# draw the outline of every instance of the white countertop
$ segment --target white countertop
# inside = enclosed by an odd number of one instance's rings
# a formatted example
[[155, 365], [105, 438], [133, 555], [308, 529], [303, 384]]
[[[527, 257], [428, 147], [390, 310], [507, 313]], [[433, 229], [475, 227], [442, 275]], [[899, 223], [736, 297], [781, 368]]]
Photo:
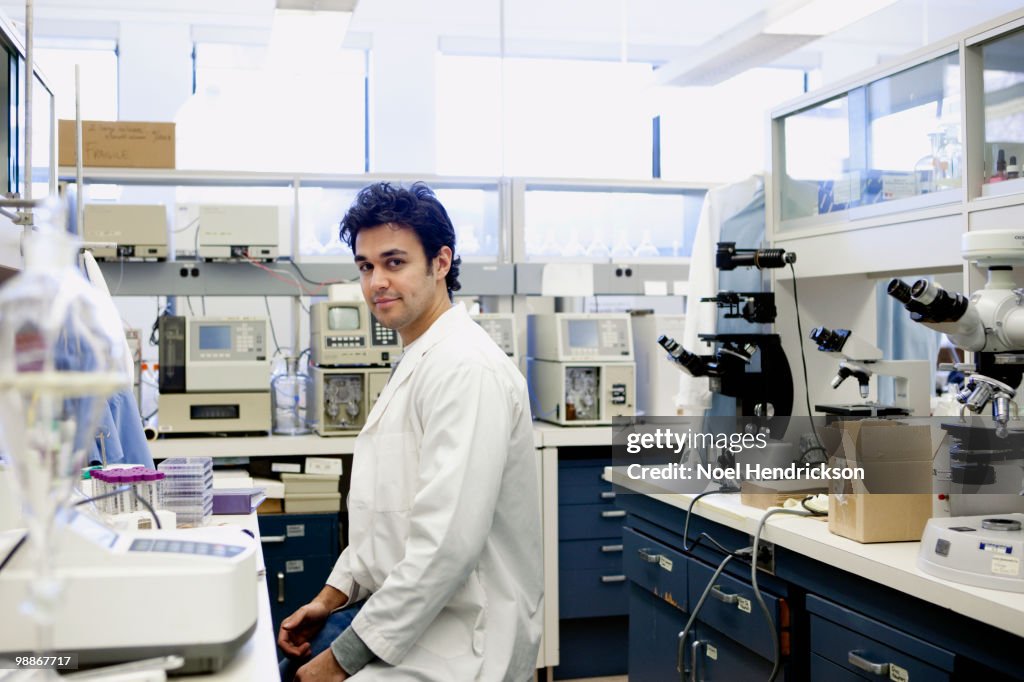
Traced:
[[[951, 582], [923, 573], [916, 565], [920, 542], [911, 542], [862, 544], [831, 533], [823, 520], [779, 514], [768, 519], [763, 532], [762, 539], [821, 562], [892, 588], [1017, 635], [1024, 638], [1024, 594], [980, 588]], [[741, 504], [739, 494], [723, 494], [704, 497], [695, 504], [693, 513], [752, 536], [765, 510]], [[605, 475], [607, 479], [628, 489], [645, 494], [672, 506], [685, 510], [696, 493], [664, 493], [659, 481], [629, 479], [622, 469], [608, 467]]]

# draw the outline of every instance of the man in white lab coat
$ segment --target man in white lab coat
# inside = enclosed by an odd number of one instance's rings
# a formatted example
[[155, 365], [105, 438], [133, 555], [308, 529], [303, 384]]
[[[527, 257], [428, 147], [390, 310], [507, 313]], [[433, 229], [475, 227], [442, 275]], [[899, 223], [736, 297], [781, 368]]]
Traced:
[[[399, 333], [406, 349], [356, 441], [349, 498], [350, 540], [318, 597], [283, 621], [277, 642], [289, 657], [314, 656], [295, 674], [298, 680], [414, 680], [456, 682], [475, 680], [521, 682], [533, 677], [541, 635], [542, 565], [539, 490], [527, 387], [516, 367], [460, 305], [452, 305], [460, 260], [454, 256], [455, 233], [446, 211], [429, 188], [419, 182], [406, 189], [381, 182], [363, 189], [341, 223], [341, 236], [352, 248], [361, 277], [362, 291], [374, 317]], [[361, 608], [335, 611], [361, 601]]]

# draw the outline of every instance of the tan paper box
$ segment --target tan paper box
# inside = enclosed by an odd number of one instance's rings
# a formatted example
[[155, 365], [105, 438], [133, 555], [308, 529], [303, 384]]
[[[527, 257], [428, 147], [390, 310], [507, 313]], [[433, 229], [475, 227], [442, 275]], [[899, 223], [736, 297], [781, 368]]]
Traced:
[[[171, 122], [83, 121], [83, 165], [90, 167], [149, 168], [175, 168], [175, 124]], [[71, 120], [60, 120], [58, 130], [58, 164], [62, 166], [73, 166], [76, 162], [76, 147], [75, 122]]]
[[931, 487], [933, 448], [930, 429], [928, 425], [911, 425], [890, 420], [861, 420], [840, 422], [837, 428], [822, 429], [822, 435], [827, 449], [834, 454], [829, 466], [850, 466], [864, 468], [864, 479], [860, 481], [832, 481], [829, 502], [829, 530], [833, 533], [864, 543], [920, 540], [925, 525], [932, 512], [932, 495], [928, 493], [910, 493], [917, 490], [929, 491]]

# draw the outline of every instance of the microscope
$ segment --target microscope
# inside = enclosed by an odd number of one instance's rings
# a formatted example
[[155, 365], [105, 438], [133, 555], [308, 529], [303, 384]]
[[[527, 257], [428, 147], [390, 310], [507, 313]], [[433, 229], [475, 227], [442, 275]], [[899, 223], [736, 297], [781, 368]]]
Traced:
[[[838, 370], [831, 383], [832, 388], [836, 390], [847, 378], [854, 378], [858, 383], [860, 395], [866, 402], [859, 404], [815, 404], [815, 410], [831, 415], [853, 417], [926, 416], [930, 414], [929, 387], [931, 378], [930, 363], [924, 360], [884, 361], [881, 350], [849, 330], [819, 327], [811, 330], [810, 339], [817, 344], [818, 350], [840, 359]], [[884, 405], [868, 401], [871, 375], [894, 377], [895, 405]]]
[[[751, 333], [701, 334], [699, 339], [716, 348], [712, 354], [700, 355], [688, 351], [672, 338], [662, 335], [657, 341], [668, 353], [668, 358], [681, 369], [696, 377], [708, 376], [711, 391], [735, 398], [737, 402], [737, 414], [744, 417], [757, 417], [760, 424], [774, 437], [783, 437], [792, 410], [794, 395], [791, 370], [778, 334]], [[775, 321], [776, 311], [773, 292], [726, 292], [700, 300], [714, 303], [724, 311], [726, 319], [742, 319], [751, 324], [769, 324]], [[717, 244], [716, 267], [728, 271], [738, 267], [779, 268], [796, 261], [796, 254], [779, 249], [737, 249], [734, 242], [721, 242]], [[751, 365], [755, 356], [759, 361], [759, 370]]]
[[[1024, 550], [1024, 517], [1021, 492], [1021, 464], [1024, 460], [1024, 428], [1016, 420], [1016, 407], [1012, 400], [1024, 374], [1024, 291], [1013, 282], [1012, 267], [1024, 263], [1024, 230], [990, 230], [965, 233], [962, 238], [962, 256], [988, 270], [987, 285], [969, 296], [944, 290], [923, 279], [909, 285], [896, 278], [889, 283], [888, 293], [903, 303], [914, 321], [947, 335], [956, 346], [974, 353], [974, 364], [958, 366], [968, 378], [956, 398], [962, 406], [960, 421], [941, 425], [950, 440], [948, 477], [951, 492], [972, 493], [995, 491], [1003, 494], [955, 495], [965, 500], [960, 504], [981, 514], [929, 519], [923, 536], [917, 564], [925, 572], [957, 582], [1024, 593], [1024, 577], [1014, 556]], [[957, 501], [950, 496], [950, 509], [955, 515]], [[991, 419], [982, 415], [991, 404]]]

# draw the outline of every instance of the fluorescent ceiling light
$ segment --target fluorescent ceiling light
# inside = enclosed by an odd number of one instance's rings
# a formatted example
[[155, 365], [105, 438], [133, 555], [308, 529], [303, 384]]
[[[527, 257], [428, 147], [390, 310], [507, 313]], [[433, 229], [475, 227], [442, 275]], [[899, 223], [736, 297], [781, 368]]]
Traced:
[[763, 29], [763, 33], [774, 34], [823, 36], [833, 33], [895, 3], [898, 0], [810, 0], [772, 21]]

